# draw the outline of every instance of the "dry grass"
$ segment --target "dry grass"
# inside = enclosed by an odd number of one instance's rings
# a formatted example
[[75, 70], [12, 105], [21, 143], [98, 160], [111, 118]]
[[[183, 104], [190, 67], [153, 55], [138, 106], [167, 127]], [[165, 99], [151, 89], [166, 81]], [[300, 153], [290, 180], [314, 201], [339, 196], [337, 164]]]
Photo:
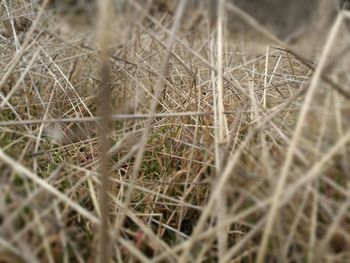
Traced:
[[[305, 38], [293, 47], [280, 40], [246, 13], [225, 1], [218, 1], [217, 15], [187, 8], [185, 0], [173, 5], [150, 4], [142, 5], [136, 0], [118, 6], [110, 19], [102, 2], [99, 13], [93, 3], [83, 8], [50, 1], [1, 1], [0, 75], [0, 262], [214, 262], [347, 262], [350, 257], [350, 141], [349, 12], [342, 11], [329, 29], [318, 40], [318, 46], [312, 46], [316, 37]], [[225, 16], [238, 17], [250, 30], [232, 33], [225, 26]]]

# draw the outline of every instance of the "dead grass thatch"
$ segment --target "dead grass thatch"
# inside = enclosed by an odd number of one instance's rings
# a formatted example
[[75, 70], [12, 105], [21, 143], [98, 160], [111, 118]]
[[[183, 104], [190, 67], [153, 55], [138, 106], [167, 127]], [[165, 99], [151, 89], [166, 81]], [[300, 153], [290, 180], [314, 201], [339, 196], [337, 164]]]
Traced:
[[[98, 11], [93, 1], [70, 6], [70, 1], [1, 1], [0, 49], [0, 262], [95, 262], [98, 253], [100, 262], [346, 262], [350, 257], [350, 217], [349, 178], [350, 174], [349, 39], [349, 11], [342, 11], [319, 37], [307, 33], [292, 46], [280, 40], [263, 25], [228, 1], [217, 1], [217, 15], [211, 16], [202, 2], [200, 9], [186, 8], [186, 2], [144, 1], [133, 0], [113, 6], [113, 17], [99, 24], [107, 14]], [[234, 30], [227, 25], [231, 18], [245, 25], [245, 30]], [[101, 69], [111, 73], [106, 77]]]

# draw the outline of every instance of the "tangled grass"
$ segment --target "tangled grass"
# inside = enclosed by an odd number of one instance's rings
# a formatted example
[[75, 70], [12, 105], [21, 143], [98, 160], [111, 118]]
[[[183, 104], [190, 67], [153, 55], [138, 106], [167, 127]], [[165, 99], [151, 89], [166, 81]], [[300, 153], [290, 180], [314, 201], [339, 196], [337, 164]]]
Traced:
[[[341, 12], [324, 39], [320, 37], [318, 46], [289, 46], [276, 38], [253, 19], [230, 4], [219, 0], [217, 23], [204, 13], [185, 10], [185, 17], [181, 20], [181, 0], [174, 12], [150, 5], [146, 8], [137, 1], [130, 1], [126, 6], [124, 15], [118, 14], [110, 20], [105, 61], [110, 73], [109, 78], [103, 78], [100, 39], [96, 39], [95, 29], [102, 30], [96, 24], [94, 6], [89, 12], [67, 8], [64, 14], [57, 12], [57, 6], [41, 7], [39, 1], [2, 1], [0, 52], [0, 79], [0, 262], [94, 262], [104, 246], [109, 246], [107, 260], [119, 262], [347, 262], [350, 257], [350, 197], [350, 113], [348, 11]], [[230, 32], [225, 30], [223, 17], [234, 11], [251, 29], [246, 32]], [[97, 101], [101, 95], [101, 78], [108, 91], [107, 130], [101, 132], [101, 104]], [[103, 136], [110, 143], [104, 155], [99, 144]], [[100, 207], [103, 193], [107, 198], [107, 212]], [[101, 176], [101, 155], [107, 168]], [[97, 234], [102, 228], [107, 232], [107, 238]], [[101, 187], [103, 175], [108, 183]], [[304, 47], [314, 53], [302, 53]], [[108, 224], [100, 224], [103, 216]]]

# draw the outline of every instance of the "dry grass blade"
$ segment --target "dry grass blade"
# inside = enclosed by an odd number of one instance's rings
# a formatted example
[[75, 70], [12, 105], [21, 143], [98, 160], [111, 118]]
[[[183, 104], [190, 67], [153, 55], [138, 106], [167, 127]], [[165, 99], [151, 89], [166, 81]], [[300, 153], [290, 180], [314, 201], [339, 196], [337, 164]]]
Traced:
[[[129, 120], [138, 120], [152, 118], [156, 119], [165, 118], [179, 117], [204, 116], [213, 115], [213, 112], [201, 112], [190, 112], [166, 113], [144, 114], [115, 114], [109, 115], [110, 120], [118, 121]], [[96, 122], [100, 121], [101, 117], [97, 116], [98, 117], [89, 117], [71, 118], [53, 119], [37, 120], [33, 119], [29, 120], [9, 121], [4, 121], [0, 122], [0, 126], [7, 126], [26, 125], [30, 124], [34, 125], [39, 124], [62, 123], [66, 123], [89, 122]], [[237, 113], [234, 111], [226, 111], [222, 113], [228, 115]]]
[[109, 104], [111, 95], [110, 90], [111, 77], [108, 52], [109, 54], [110, 37], [111, 31], [110, 25], [112, 17], [111, 12], [112, 5], [110, 0], [101, 0], [99, 3], [99, 25], [97, 38], [101, 67], [101, 73], [99, 97], [99, 110], [101, 117], [99, 123], [99, 128], [101, 140], [100, 145], [100, 163], [99, 167], [101, 184], [99, 191], [99, 210], [101, 215], [98, 244], [98, 249], [97, 262], [103, 263], [107, 263], [111, 262], [111, 249], [110, 224], [111, 203], [109, 198], [110, 186], [110, 164], [108, 152], [110, 147], [109, 135], [110, 131], [110, 108]]

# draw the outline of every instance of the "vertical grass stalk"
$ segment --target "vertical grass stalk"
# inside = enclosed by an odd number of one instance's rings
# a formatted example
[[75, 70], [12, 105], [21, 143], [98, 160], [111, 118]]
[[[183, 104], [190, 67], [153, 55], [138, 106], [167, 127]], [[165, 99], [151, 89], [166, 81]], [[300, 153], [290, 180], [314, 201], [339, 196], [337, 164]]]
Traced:
[[111, 0], [100, 0], [98, 5], [99, 9], [99, 25], [97, 35], [97, 43], [99, 50], [99, 57], [101, 65], [99, 93], [99, 113], [101, 117], [99, 122], [100, 146], [100, 164], [99, 168], [101, 184], [100, 186], [99, 201], [100, 211], [101, 215], [99, 232], [98, 245], [97, 262], [104, 263], [110, 262], [111, 255], [111, 251], [109, 231], [109, 221], [110, 207], [108, 195], [109, 191], [109, 161], [108, 152], [110, 144], [108, 136], [110, 131], [110, 108], [109, 106], [110, 90], [109, 86], [111, 81], [110, 70], [108, 59], [108, 48], [110, 40], [111, 6]]

